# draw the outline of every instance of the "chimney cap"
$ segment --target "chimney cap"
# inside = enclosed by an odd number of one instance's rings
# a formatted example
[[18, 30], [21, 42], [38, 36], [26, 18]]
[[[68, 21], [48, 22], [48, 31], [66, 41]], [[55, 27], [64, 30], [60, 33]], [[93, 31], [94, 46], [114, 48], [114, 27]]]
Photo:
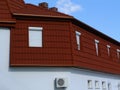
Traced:
[[55, 7], [51, 7], [50, 9], [49, 7], [49, 10], [57, 12], [58, 10], [59, 9]]
[[41, 2], [43, 3], [39, 3], [39, 6], [44, 8], [48, 8], [48, 3], [46, 2]]

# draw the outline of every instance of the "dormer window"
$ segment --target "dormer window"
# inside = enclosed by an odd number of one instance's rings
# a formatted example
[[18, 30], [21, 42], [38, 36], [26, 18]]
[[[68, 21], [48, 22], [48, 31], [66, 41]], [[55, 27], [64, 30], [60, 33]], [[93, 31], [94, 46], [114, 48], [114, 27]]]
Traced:
[[29, 30], [29, 47], [42, 47], [42, 32], [43, 28], [41, 27], [30, 27], [28, 28]]
[[77, 45], [77, 49], [80, 50], [80, 37], [81, 33], [77, 31], [76, 32], [76, 39]]
[[95, 38], [95, 43], [96, 53], [97, 57], [99, 54], [99, 40], [96, 40]]
[[110, 47], [112, 46], [108, 45], [107, 46], [107, 51], [109, 57], [110, 55]]
[[117, 56], [119, 60], [120, 58], [120, 49], [117, 49]]

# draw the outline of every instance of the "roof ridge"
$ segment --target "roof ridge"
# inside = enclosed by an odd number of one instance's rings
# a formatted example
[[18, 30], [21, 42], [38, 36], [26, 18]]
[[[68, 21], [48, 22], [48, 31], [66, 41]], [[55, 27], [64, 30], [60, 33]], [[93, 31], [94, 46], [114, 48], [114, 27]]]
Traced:
[[[44, 16], [42, 15], [49, 16], [55, 16], [60, 17], [58, 16], [63, 17], [72, 18], [74, 17], [69, 15], [56, 11], [54, 11], [49, 8], [45, 8], [41, 6], [37, 6], [33, 4], [29, 3], [21, 3], [23, 4], [19, 3], [15, 3], [17, 2], [15, 0], [10, 1], [12, 0], [8, 0], [9, 2], [9, 4], [13, 3], [17, 5], [14, 5], [19, 7], [13, 8], [10, 4], [9, 7], [10, 5], [10, 7], [12, 14], [15, 13], [22, 14], [20, 15], [24, 14], [28, 15], [32, 14], [33, 16], [33, 14], [37, 16]], [[15, 1], [13, 2], [11, 1]], [[21, 5], [18, 5], [19, 4]]]
[[64, 14], [64, 13], [57, 11], [53, 11], [49, 9], [51, 8], [46, 8], [40, 7], [30, 3], [25, 4], [28, 5], [30, 5], [36, 7], [37, 9], [40, 8], [44, 10], [46, 10], [50, 12], [58, 13], [66, 16], [72, 17], [74, 17], [67, 14]]

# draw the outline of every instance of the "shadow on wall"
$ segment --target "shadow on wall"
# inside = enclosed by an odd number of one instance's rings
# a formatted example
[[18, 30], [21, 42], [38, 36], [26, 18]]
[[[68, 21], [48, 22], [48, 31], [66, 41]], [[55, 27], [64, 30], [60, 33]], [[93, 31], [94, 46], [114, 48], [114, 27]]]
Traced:
[[70, 72], [70, 68], [63, 68], [59, 67], [61, 68], [57, 67], [10, 67], [9, 70], [11, 72]]
[[79, 74], [84, 75], [88, 76], [87, 75], [94, 77], [98, 76], [97, 77], [107, 78], [116, 79], [120, 79], [119, 75], [112, 74], [108, 73], [100, 72], [91, 70], [81, 69], [77, 68], [73, 68], [71, 71], [72, 74], [76, 74], [81, 75]]
[[54, 90], [66, 90], [66, 88], [58, 88], [54, 87]]
[[[96, 76], [97, 75], [99, 77], [108, 78], [119, 79], [119, 76], [118, 75], [108, 74], [107, 76], [107, 73], [93, 71], [91, 70], [80, 69], [76, 68], [71, 68], [73, 67], [69, 68], [71, 67], [68, 68], [64, 67], [66, 68], [62, 67], [10, 67], [9, 70], [11, 72], [64, 72], [62, 73], [66, 72], [64, 73], [68, 72], [72, 74], [76, 74], [81, 75], [79, 74], [83, 75]], [[61, 89], [64, 90], [64, 89], [65, 88]]]

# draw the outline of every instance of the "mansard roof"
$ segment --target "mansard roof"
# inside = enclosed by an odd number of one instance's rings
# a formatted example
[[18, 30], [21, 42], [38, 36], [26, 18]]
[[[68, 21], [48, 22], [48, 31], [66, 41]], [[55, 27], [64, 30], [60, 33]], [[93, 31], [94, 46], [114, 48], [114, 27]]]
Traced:
[[115, 44], [119, 46], [120, 46], [120, 42], [119, 42], [104, 34], [95, 29], [88, 25], [74, 18], [73, 16], [67, 15], [63, 13], [61, 13], [56, 10], [56, 11], [48, 7], [43, 7], [45, 6], [42, 4], [45, 4], [47, 3], [43, 3], [41, 4], [43, 5], [38, 5], [38, 6], [30, 4], [27, 4], [23, 1], [25, 0], [0, 0], [0, 23], [4, 24], [5, 23], [9, 23], [14, 24], [16, 23], [16, 19], [15, 16], [22, 17], [20, 16], [31, 17], [38, 17], [36, 18], [43, 17], [52, 18], [56, 18], [60, 19], [58, 18], [65, 20], [65, 19], [69, 20], [73, 23], [83, 28], [86, 28], [84, 29], [99, 36], [109, 41], [110, 41]]

